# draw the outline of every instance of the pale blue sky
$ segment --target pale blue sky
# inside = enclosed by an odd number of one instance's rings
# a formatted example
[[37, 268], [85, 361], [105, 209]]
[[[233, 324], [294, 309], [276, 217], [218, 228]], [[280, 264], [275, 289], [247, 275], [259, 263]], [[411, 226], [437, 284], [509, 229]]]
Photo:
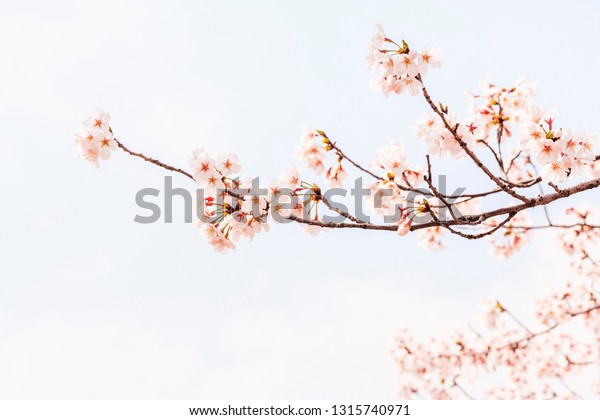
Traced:
[[[599, 79], [597, 3], [585, 1], [574, 7], [561, 2], [504, 2], [492, 9], [486, 2], [265, 2], [68, 1], [53, 2], [0, 2], [0, 177], [3, 193], [0, 228], [0, 398], [394, 398], [397, 374], [389, 355], [395, 333], [405, 325], [426, 336], [472, 321], [480, 298], [501, 296], [527, 315], [529, 299], [547, 283], [563, 281], [568, 272], [566, 262], [554, 249], [553, 235], [540, 235], [512, 260], [500, 261], [488, 256], [486, 243], [446, 240], [447, 252], [435, 254], [417, 247], [417, 237], [373, 232], [338, 231], [312, 238], [295, 226], [273, 226], [273, 232], [239, 244], [237, 254], [215, 255], [193, 226], [182, 223], [135, 225], [135, 191], [145, 187], [161, 188], [164, 172], [118, 153], [98, 171], [75, 157], [71, 134], [98, 105], [112, 114], [115, 133], [131, 148], [183, 167], [194, 147], [206, 147], [210, 152], [235, 151], [242, 161], [244, 174], [270, 179], [296, 162], [293, 154], [303, 124], [323, 129], [354, 155], [367, 161], [392, 138], [404, 141], [411, 162], [420, 162], [425, 149], [409, 128], [426, 108], [422, 98], [396, 97], [387, 100], [367, 87], [372, 74], [363, 61], [376, 22], [381, 22], [392, 37], [406, 39], [411, 46], [438, 45], [444, 68], [431, 71], [426, 80], [434, 97], [465, 113], [464, 89], [474, 89], [487, 76], [508, 85], [524, 74], [538, 82], [538, 104], [558, 108], [562, 125], [597, 132]], [[447, 161], [435, 164], [458, 185], [475, 173], [467, 162]], [[598, 204], [599, 192], [592, 191], [577, 201]], [[189, 187], [186, 178], [175, 183]]]

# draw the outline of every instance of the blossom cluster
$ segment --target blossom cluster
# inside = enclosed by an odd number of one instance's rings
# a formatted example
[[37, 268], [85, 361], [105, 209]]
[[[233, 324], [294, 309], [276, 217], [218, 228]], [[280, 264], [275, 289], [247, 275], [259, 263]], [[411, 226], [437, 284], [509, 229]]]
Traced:
[[300, 138], [300, 143], [296, 149], [296, 154], [297, 158], [305, 163], [307, 167], [317, 175], [325, 174], [326, 185], [330, 188], [341, 187], [348, 177], [348, 175], [342, 164], [343, 159], [337, 152], [335, 161], [326, 167], [326, 158], [327, 152], [334, 150], [333, 145], [325, 133], [320, 130], [314, 130], [304, 126], [302, 134]]
[[110, 121], [110, 115], [101, 109], [97, 109], [96, 113], [83, 121], [83, 127], [74, 134], [76, 151], [81, 158], [89, 162], [95, 167], [99, 168], [99, 160], [107, 160], [111, 155], [111, 151], [116, 150], [118, 146], [111, 129], [109, 125]]
[[535, 94], [535, 88], [533, 84], [528, 82], [526, 78], [520, 78], [513, 87], [509, 88], [501, 87], [490, 81], [485, 81], [480, 84], [480, 92], [476, 94], [475, 93], [467, 92], [470, 104], [468, 114], [477, 117], [483, 131], [481, 138], [486, 138], [491, 134], [497, 134], [498, 130], [502, 130], [502, 135], [506, 137], [511, 137], [514, 128], [519, 126], [528, 114], [532, 99]]
[[581, 175], [587, 165], [592, 164], [595, 160], [594, 148], [596, 136], [582, 131], [562, 130], [556, 126], [553, 112], [544, 111], [536, 107], [532, 107], [523, 125], [521, 142], [524, 149], [535, 152], [537, 163], [542, 164], [542, 180], [549, 182], [566, 182], [567, 178]]
[[367, 59], [369, 68], [380, 70], [379, 76], [371, 81], [371, 87], [377, 91], [381, 91], [387, 98], [391, 93], [400, 94], [406, 91], [415, 96], [419, 94], [422, 86], [421, 77], [427, 73], [429, 67], [440, 68], [443, 62], [437, 57], [439, 49], [435, 47], [426, 47], [419, 53], [411, 49], [404, 40], [401, 46], [387, 37], [382, 26], [378, 24], [378, 31], [372, 38]]
[[[235, 244], [242, 238], [252, 239], [261, 232], [268, 232], [270, 228], [269, 223], [291, 217], [309, 220], [319, 220], [319, 205], [322, 199], [320, 188], [315, 184], [309, 184], [301, 179], [300, 171], [293, 166], [278, 178], [272, 180], [264, 191], [250, 179], [238, 179], [241, 166], [237, 156], [233, 153], [220, 155], [216, 160], [203, 149], [193, 150], [193, 157], [188, 162], [193, 170], [193, 177], [199, 187], [197, 191], [203, 195], [197, 199], [202, 203], [203, 215], [198, 221], [198, 226], [201, 232], [216, 251], [224, 253], [236, 249]], [[316, 235], [325, 229], [315, 225], [301, 224], [302, 228], [311, 235]]]
[[[302, 180], [300, 171], [297, 167], [292, 167], [280, 175], [280, 177], [272, 180], [269, 184], [269, 193], [268, 198], [271, 208], [271, 215], [275, 214], [284, 218], [295, 217], [306, 220], [315, 221], [319, 221], [319, 206], [322, 202], [322, 195], [320, 187], [316, 184], [307, 182]], [[313, 236], [317, 236], [321, 232], [328, 230], [320, 226], [302, 223], [301, 226], [303, 230]]]
[[[481, 84], [482, 92], [478, 94], [468, 93], [470, 100], [470, 108], [466, 118], [460, 120], [455, 113], [445, 111], [446, 124], [439, 115], [434, 113], [426, 113], [414, 126], [417, 138], [424, 141], [429, 154], [443, 158], [448, 155], [456, 159], [467, 156], [464, 146], [457, 141], [457, 136], [471, 151], [476, 147], [490, 147], [494, 136], [499, 143], [498, 149], [518, 130], [520, 134], [520, 141], [509, 166], [500, 168], [512, 182], [518, 182], [524, 179], [523, 170], [526, 165], [532, 166], [531, 154], [535, 156], [534, 162], [541, 165], [541, 178], [547, 182], [566, 182], [568, 178], [578, 176], [586, 172], [592, 178], [598, 178], [598, 165], [594, 151], [596, 136], [582, 131], [563, 130], [556, 127], [554, 111], [545, 111], [533, 105], [534, 87], [524, 79], [520, 79], [513, 88], [501, 88], [490, 82]], [[500, 149], [495, 158], [500, 158]], [[449, 128], [456, 128], [454, 134]]]
[[399, 211], [405, 216], [400, 224], [406, 225], [417, 213], [422, 201], [417, 198], [413, 198], [412, 203], [408, 201], [408, 191], [421, 187], [424, 182], [424, 173], [421, 167], [410, 168], [403, 145], [396, 141], [392, 141], [387, 145], [377, 150], [374, 158], [370, 164], [370, 168], [377, 174], [378, 178], [368, 186], [370, 193], [365, 199], [369, 208], [375, 213], [383, 217], [397, 215]]
[[[455, 137], [460, 138], [469, 149], [486, 145], [491, 136], [495, 135], [501, 139], [512, 137], [514, 124], [521, 124], [528, 112], [534, 92], [534, 87], [524, 79], [520, 79], [513, 88], [501, 88], [489, 81], [481, 84], [481, 92], [477, 94], [467, 92], [470, 102], [470, 106], [466, 117], [460, 120], [455, 113], [444, 110], [447, 126], [439, 115], [432, 113], [425, 113], [423, 117], [417, 121], [414, 127], [417, 138], [424, 141], [429, 154], [443, 158], [448, 155], [457, 160], [466, 156], [465, 150]], [[455, 136], [447, 127], [457, 127]]]
[[[416, 341], [406, 329], [399, 334], [393, 354], [402, 375], [401, 392], [403, 397], [435, 398], [440, 399], [453, 398], [534, 399], [569, 399], [600, 396], [600, 381], [587, 389], [592, 393], [582, 395], [572, 384], [580, 385], [590, 378], [599, 378], [600, 350], [600, 296], [597, 282], [600, 278], [599, 264], [594, 255], [599, 249], [600, 235], [596, 228], [599, 219], [592, 211], [570, 208], [566, 210], [568, 217], [558, 235], [562, 246], [566, 253], [576, 258], [575, 269], [579, 277], [567, 280], [563, 286], [551, 288], [535, 302], [532, 321], [524, 323], [498, 301], [488, 300], [483, 302], [481, 319], [484, 330], [470, 326], [468, 330], [455, 330], [445, 338], [428, 341]], [[495, 384], [482, 394], [475, 394], [471, 391], [491, 383]], [[514, 225], [523, 225], [528, 222], [512, 219]], [[584, 260], [588, 264], [585, 270], [580, 266]], [[500, 254], [506, 253], [506, 248], [501, 245]], [[526, 325], [534, 322], [538, 324], [536, 328]], [[595, 370], [590, 376], [590, 368]]]
[[[203, 194], [197, 200], [203, 200], [203, 217], [198, 219], [198, 226], [202, 234], [216, 251], [223, 253], [235, 249], [235, 242], [244, 237], [251, 239], [260, 232], [270, 230], [266, 220], [268, 208], [268, 203], [264, 197], [251, 195], [252, 187], [247, 181], [240, 181], [237, 176], [242, 168], [237, 157], [234, 153], [221, 155], [216, 159], [212, 158], [204, 149], [193, 150], [193, 156], [188, 162], [193, 170], [193, 177], [199, 187], [198, 192]], [[230, 194], [231, 190], [235, 191], [234, 195]]]
[[[442, 158], [448, 155], [455, 159], [459, 159], [467, 156], [463, 147], [456, 139], [453, 133], [450, 132], [442, 120], [437, 114], [425, 113], [416, 123], [414, 127], [416, 137], [425, 142], [429, 155], [436, 156]], [[457, 136], [472, 150], [477, 144], [477, 140], [483, 137], [485, 132], [484, 128], [485, 124], [481, 119], [475, 116], [469, 116], [458, 125]], [[458, 122], [456, 114], [450, 112], [445, 116], [447, 124], [452, 127], [456, 126]]]
[[[486, 333], [467, 331], [454, 331], [446, 338], [422, 342], [415, 340], [406, 329], [399, 333], [393, 354], [401, 373], [401, 397], [412, 397], [442, 399], [458, 398], [531, 399], [576, 399], [580, 395], [568, 385], [569, 378], [578, 376], [586, 365], [600, 363], [600, 349], [597, 345], [600, 340], [600, 296], [592, 289], [581, 283], [570, 282], [563, 288], [552, 291], [538, 301], [534, 312], [541, 326], [533, 332], [498, 302], [492, 301], [487, 303], [483, 320], [486, 326]], [[495, 382], [495, 387], [486, 390], [484, 395], [472, 393], [471, 389], [481, 389], [483, 383]], [[587, 330], [588, 340], [581, 340], [580, 329]]]

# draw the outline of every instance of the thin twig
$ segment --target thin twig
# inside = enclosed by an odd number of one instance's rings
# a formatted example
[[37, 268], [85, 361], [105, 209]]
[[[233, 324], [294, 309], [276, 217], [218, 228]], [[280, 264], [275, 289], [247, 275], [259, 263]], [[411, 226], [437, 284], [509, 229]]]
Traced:
[[461, 385], [460, 386], [456, 380], [456, 377], [454, 377], [453, 380], [453, 386], [460, 390], [468, 399], [473, 400], [476, 398], [472, 397]]
[[138, 157], [146, 161], [163, 168], [168, 170], [180, 173], [189, 178], [193, 180], [194, 179], [193, 175], [183, 170], [164, 163], [156, 159], [149, 157], [137, 152], [134, 152], [127, 148], [125, 145], [115, 138], [115, 140], [119, 148], [120, 148], [127, 153], [133, 156]]

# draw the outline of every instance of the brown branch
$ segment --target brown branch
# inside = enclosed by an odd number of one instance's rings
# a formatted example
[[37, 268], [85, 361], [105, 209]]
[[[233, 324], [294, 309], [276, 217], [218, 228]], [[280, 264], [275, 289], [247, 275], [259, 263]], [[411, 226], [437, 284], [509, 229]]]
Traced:
[[165, 164], [158, 160], [144, 155], [140, 153], [134, 152], [127, 148], [125, 145], [115, 138], [115, 140], [119, 148], [131, 155], [142, 159], [148, 162], [173, 172], [177, 172], [193, 180], [194, 179], [193, 175], [179, 168], [177, 168], [167, 164]]
[[452, 233], [467, 239], [474, 240], [479, 239], [494, 233], [508, 223], [517, 213], [509, 213], [507, 217], [501, 222], [496, 226], [488, 231], [477, 234], [469, 234], [459, 231], [448, 226], [444, 226]]
[[[457, 226], [479, 224], [488, 219], [501, 215], [520, 212], [527, 209], [548, 204], [581, 192], [596, 188], [600, 185], [600, 178], [593, 180], [584, 182], [563, 190], [559, 193], [549, 194], [532, 199], [525, 203], [502, 208], [475, 215], [464, 216], [457, 221], [451, 220], [418, 224], [411, 227], [411, 231], [440, 226]], [[317, 220], [306, 220], [291, 215], [289, 219], [302, 223], [328, 228], [352, 228], [370, 230], [380, 230], [393, 231], [397, 230], [397, 226], [393, 225], [381, 225], [361, 223], [344, 223], [324, 222]]]
[[399, 228], [395, 225], [380, 225], [365, 223], [348, 223], [344, 222], [340, 223], [332, 222], [326, 222], [318, 220], [310, 220], [301, 218], [292, 214], [286, 218], [290, 220], [300, 223], [327, 228], [335, 229], [340, 228], [348, 228], [368, 230], [395, 231]]
[[506, 170], [505, 170], [503, 161], [501, 145], [504, 128], [504, 124], [502, 112], [502, 106], [498, 103], [499, 112], [498, 113], [499, 120], [498, 124], [497, 137], [497, 145], [498, 149], [497, 156], [498, 163], [501, 170], [506, 175]]
[[356, 217], [351, 214], [336, 207], [331, 204], [328, 199], [327, 199], [323, 196], [319, 197], [323, 203], [331, 210], [352, 221], [356, 223], [358, 223], [371, 224]]
[[[452, 221], [444, 222], [449, 225], [465, 224], [475, 221], [482, 221], [500, 215], [519, 212], [527, 209], [545, 205], [581, 192], [593, 189], [600, 186], [600, 178], [587, 181], [562, 190], [560, 193], [554, 193], [536, 197], [531, 199], [524, 203], [507, 207], [501, 208], [476, 215], [469, 216], [465, 216], [459, 220], [459, 223]], [[427, 223], [417, 225], [413, 225], [413, 230], [437, 226], [435, 224]]]
[[[426, 155], [427, 167], [428, 174], [425, 178], [425, 180], [429, 186], [430, 189], [433, 193], [435, 197], [439, 199], [450, 212], [452, 218], [456, 221], [458, 220], [451, 206], [439, 192], [435, 186], [433, 185], [432, 176], [431, 164], [429, 155]], [[432, 216], [434, 216], [432, 211]]]

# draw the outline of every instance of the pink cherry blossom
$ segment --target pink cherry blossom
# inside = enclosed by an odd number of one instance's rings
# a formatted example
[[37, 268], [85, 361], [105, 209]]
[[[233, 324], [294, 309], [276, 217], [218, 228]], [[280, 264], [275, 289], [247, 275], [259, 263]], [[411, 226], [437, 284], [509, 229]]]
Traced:
[[377, 33], [372, 37], [371, 42], [371, 47], [374, 49], [379, 49], [385, 41], [386, 39], [386, 35], [383, 26], [379, 23], [376, 24], [377, 29]]
[[199, 225], [202, 234], [208, 241], [215, 251], [222, 253], [226, 253], [230, 250], [236, 250], [234, 243], [229, 239], [216, 227], [212, 224], [208, 223], [204, 223]]
[[440, 50], [438, 47], [427, 46], [423, 48], [421, 53], [419, 57], [419, 61], [418, 70], [421, 75], [426, 75], [428, 71], [428, 67], [439, 68], [442, 66], [442, 60], [438, 58]]
[[218, 173], [216, 169], [216, 164], [215, 160], [211, 158], [207, 152], [203, 149], [196, 149], [192, 151], [193, 157], [187, 162], [192, 168], [194, 172], [194, 178], [198, 184], [204, 183], [207, 179], [218, 177]]
[[315, 174], [319, 175], [324, 172], [324, 165], [326, 149], [323, 143], [318, 141], [322, 137], [316, 131], [303, 126], [303, 132], [300, 138], [300, 143], [296, 149], [296, 154], [297, 158], [305, 163], [308, 168], [312, 170]]
[[240, 172], [241, 168], [238, 157], [235, 153], [231, 153], [227, 154], [221, 154], [216, 162], [215, 167], [223, 176], [228, 176], [232, 174], [236, 174]]
[[109, 125], [111, 118], [109, 114], [105, 112], [100, 108], [97, 108], [95, 114], [84, 121], [83, 124], [91, 129], [95, 129], [103, 131], [109, 131]]
[[412, 224], [412, 220], [409, 218], [407, 214], [405, 214], [398, 224], [397, 234], [400, 236], [405, 236], [410, 230]]
[[280, 178], [284, 187], [294, 190], [300, 188], [302, 181], [299, 169], [296, 167], [292, 167], [282, 174]]

